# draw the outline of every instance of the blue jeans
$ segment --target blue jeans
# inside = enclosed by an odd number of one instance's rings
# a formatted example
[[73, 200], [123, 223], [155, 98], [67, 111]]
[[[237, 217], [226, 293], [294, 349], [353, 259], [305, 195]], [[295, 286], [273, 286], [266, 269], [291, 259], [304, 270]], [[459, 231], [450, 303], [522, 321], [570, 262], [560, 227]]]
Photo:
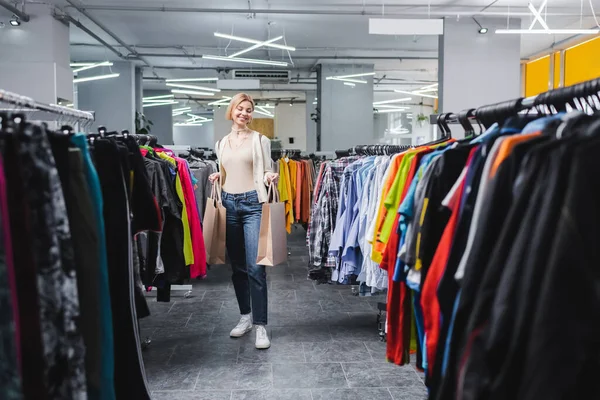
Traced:
[[256, 191], [251, 191], [239, 194], [222, 193], [222, 202], [227, 211], [226, 216], [227, 227], [226, 232], [226, 245], [233, 272], [232, 279], [241, 314], [248, 314], [252, 312], [254, 325], [267, 325], [267, 309], [268, 305], [266, 273], [265, 266], [260, 266], [256, 264], [262, 209], [262, 205], [259, 201]]

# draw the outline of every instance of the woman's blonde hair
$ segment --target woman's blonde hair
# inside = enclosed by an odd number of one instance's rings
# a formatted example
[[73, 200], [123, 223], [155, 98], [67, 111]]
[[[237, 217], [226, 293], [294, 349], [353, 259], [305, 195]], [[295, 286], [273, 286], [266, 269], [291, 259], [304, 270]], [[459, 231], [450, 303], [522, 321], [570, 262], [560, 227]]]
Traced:
[[228, 121], [233, 119], [233, 115], [232, 114], [234, 109], [240, 104], [245, 101], [249, 101], [251, 103], [253, 112], [255, 106], [253, 98], [249, 95], [245, 93], [237, 93], [231, 100], [226, 112], [225, 117]]

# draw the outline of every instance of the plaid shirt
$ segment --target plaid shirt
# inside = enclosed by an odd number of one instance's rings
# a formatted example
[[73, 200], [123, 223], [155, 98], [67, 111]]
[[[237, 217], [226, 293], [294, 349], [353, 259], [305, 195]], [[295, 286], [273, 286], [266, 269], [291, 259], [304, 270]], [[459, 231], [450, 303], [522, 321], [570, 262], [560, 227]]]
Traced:
[[315, 200], [311, 213], [311, 218], [307, 232], [307, 242], [309, 249], [309, 266], [313, 269], [321, 269], [327, 261], [327, 256], [332, 233], [335, 228], [338, 206], [340, 185], [340, 181], [347, 166], [358, 159], [360, 157], [353, 156], [325, 163], [322, 165], [319, 178], [315, 190]]

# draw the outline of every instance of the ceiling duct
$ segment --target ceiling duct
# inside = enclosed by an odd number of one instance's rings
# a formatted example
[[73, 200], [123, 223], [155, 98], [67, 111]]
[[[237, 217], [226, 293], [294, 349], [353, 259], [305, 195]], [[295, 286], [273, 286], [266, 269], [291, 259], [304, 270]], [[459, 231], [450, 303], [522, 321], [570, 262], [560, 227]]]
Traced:
[[232, 71], [232, 75], [233, 79], [259, 79], [265, 82], [289, 82], [290, 78], [290, 70], [272, 70], [238, 69]]

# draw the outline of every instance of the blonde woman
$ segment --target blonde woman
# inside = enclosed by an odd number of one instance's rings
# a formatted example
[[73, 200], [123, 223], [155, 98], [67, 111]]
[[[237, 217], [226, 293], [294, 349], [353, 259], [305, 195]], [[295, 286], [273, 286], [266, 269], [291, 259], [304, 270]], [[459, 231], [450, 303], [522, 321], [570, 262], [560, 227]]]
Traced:
[[267, 188], [270, 183], [276, 183], [279, 175], [272, 172], [270, 140], [259, 133], [248, 128], [254, 109], [254, 102], [251, 96], [241, 92], [232, 98], [226, 113], [226, 118], [233, 121], [231, 132], [214, 146], [219, 162], [219, 172], [208, 177], [213, 183], [218, 180], [221, 182], [223, 204], [227, 211], [226, 247], [233, 269], [232, 279], [241, 315], [240, 321], [230, 334], [231, 337], [241, 337], [256, 327], [256, 349], [266, 349], [271, 346], [265, 326], [267, 325], [267, 284], [265, 267], [256, 264], [262, 207], [262, 203], [267, 202]]

